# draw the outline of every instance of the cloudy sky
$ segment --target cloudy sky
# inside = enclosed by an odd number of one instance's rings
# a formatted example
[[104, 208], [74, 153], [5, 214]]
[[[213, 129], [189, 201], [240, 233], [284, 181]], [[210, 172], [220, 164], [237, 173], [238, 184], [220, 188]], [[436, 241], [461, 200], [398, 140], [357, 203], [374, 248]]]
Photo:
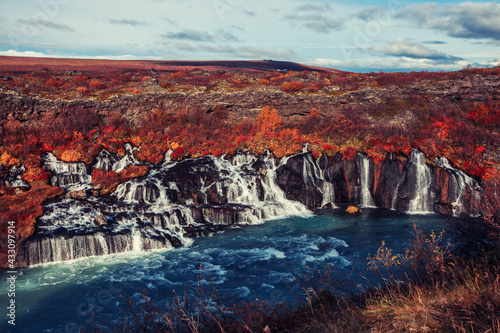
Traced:
[[197, 60], [204, 59], [263, 59], [284, 60], [354, 71], [456, 70], [470, 64], [476, 66], [489, 66], [500, 64], [500, 3], [496, 1], [488, 2], [470, 2], [450, 1], [426, 2], [393, 0], [381, 1], [363, 0], [359, 1], [303, 0], [22, 0], [16, 1], [0, 0], [0, 55], [133, 59]]

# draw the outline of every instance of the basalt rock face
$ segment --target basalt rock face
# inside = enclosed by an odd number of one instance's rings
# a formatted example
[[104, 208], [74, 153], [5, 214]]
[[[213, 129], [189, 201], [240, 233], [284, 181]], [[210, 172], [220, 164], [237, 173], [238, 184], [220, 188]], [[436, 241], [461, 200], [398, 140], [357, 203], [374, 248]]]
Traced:
[[381, 207], [388, 208], [392, 208], [394, 195], [398, 187], [399, 181], [401, 179], [402, 175], [403, 164], [396, 158], [391, 157], [381, 162], [379, 165], [375, 166], [373, 174], [374, 185], [373, 190], [375, 205]]
[[162, 164], [149, 166], [150, 171], [147, 175], [121, 183], [112, 194], [94, 197], [90, 175], [94, 167], [117, 171], [139, 163], [133, 156], [134, 147], [128, 146], [126, 156], [118, 156], [102, 150], [91, 165], [58, 161], [52, 154], [46, 154], [44, 167], [52, 173], [51, 184], [63, 187], [67, 193], [46, 203], [43, 216], [39, 218], [34, 235], [27, 240], [18, 255], [18, 262], [29, 265], [123, 252], [173, 248], [189, 244], [192, 238], [216, 232], [232, 226], [256, 223], [269, 218], [283, 217], [337, 204], [354, 204], [361, 207], [374, 206], [396, 209], [413, 213], [436, 211], [445, 214], [479, 214], [477, 202], [481, 199], [481, 189], [476, 181], [461, 171], [453, 168], [445, 158], [437, 159], [432, 166], [426, 162], [423, 154], [415, 149], [406, 160], [401, 161], [392, 156], [379, 163], [374, 163], [361, 153], [352, 159], [343, 159], [338, 156], [329, 158], [325, 155], [317, 159], [309, 152], [283, 158], [279, 161], [268, 152], [257, 157], [250, 153], [239, 152], [231, 158], [207, 156], [173, 162], [168, 151]]
[[[481, 189], [477, 181], [459, 170], [452, 167], [446, 158], [442, 157], [436, 160], [434, 165], [426, 164], [424, 153], [414, 149], [404, 163], [391, 155], [385, 160], [376, 165], [364, 155], [358, 154], [356, 158], [348, 160], [337, 157], [332, 158], [330, 162], [320, 167], [321, 159], [315, 160], [311, 153], [305, 153], [286, 159], [277, 170], [278, 185], [283, 189], [289, 199], [301, 202], [311, 209], [318, 208], [327, 201], [338, 204], [355, 204], [366, 207], [373, 206], [415, 213], [436, 212], [453, 215], [465, 214], [473, 216], [480, 214], [478, 203], [481, 199]], [[328, 191], [320, 191], [324, 186], [328, 186]]]
[[325, 169], [320, 169], [318, 161], [309, 153], [304, 153], [288, 158], [284, 158], [277, 170], [277, 183], [284, 191], [288, 199], [301, 202], [310, 209], [314, 209], [334, 201], [333, 194], [333, 185], [325, 179]]

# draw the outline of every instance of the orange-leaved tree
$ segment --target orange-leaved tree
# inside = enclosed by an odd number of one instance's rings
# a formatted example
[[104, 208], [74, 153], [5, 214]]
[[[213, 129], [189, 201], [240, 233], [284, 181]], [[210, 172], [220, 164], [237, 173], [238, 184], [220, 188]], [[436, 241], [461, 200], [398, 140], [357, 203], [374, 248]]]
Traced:
[[277, 129], [279, 129], [282, 125], [282, 120], [278, 113], [276, 109], [273, 109], [269, 106], [263, 107], [261, 113], [257, 117], [257, 130], [259, 134], [264, 135], [270, 135], [268, 134], [274, 135]]

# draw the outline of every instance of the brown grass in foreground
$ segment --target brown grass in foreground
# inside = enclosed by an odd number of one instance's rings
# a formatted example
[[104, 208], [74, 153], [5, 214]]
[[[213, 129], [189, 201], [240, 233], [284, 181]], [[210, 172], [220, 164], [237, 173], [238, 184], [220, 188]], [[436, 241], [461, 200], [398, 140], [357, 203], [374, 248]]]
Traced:
[[117, 332], [330, 332], [500, 332], [500, 270], [498, 264], [498, 248], [478, 259], [464, 259], [452, 256], [446, 247], [441, 244], [441, 235], [425, 235], [415, 228], [414, 239], [405, 254], [394, 254], [382, 244], [376, 255], [369, 257], [370, 269], [380, 273], [386, 284], [382, 287], [369, 289], [359, 293], [354, 292], [350, 281], [345, 281], [345, 275], [340, 278], [333, 267], [327, 267], [320, 277], [306, 278], [299, 308], [289, 304], [270, 305], [266, 302], [239, 303], [228, 307], [222, 305], [220, 296], [213, 285], [207, 288], [200, 285], [195, 298], [179, 294], [164, 308], [149, 300], [141, 306], [134, 305], [132, 301], [128, 301], [129, 309], [118, 326], [110, 327], [109, 323], [97, 323], [85, 330], [89, 332], [102, 332], [111, 330]]

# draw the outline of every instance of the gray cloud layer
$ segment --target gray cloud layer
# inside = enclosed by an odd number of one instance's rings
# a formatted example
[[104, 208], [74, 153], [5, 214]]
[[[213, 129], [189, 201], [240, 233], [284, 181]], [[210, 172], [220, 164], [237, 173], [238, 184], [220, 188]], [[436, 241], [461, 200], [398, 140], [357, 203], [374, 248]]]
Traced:
[[288, 59], [286, 60], [294, 59], [298, 57], [295, 52], [288, 50], [281, 51], [281, 50], [264, 49], [246, 45], [242, 46], [220, 45], [216, 45], [204, 44], [200, 45], [182, 44], [178, 44], [176, 47], [180, 50], [184, 51], [195, 52], [201, 51], [216, 54], [221, 54], [226, 56], [230, 56], [247, 59], [262, 59], [266, 58], [279, 59]]
[[413, 24], [421, 28], [432, 29], [441, 31], [452, 37], [474, 39], [487, 39], [500, 40], [500, 4], [494, 2], [476, 3], [466, 2], [458, 5], [450, 4], [441, 7], [435, 3], [427, 3], [419, 5], [408, 6], [398, 11], [395, 17], [409, 20]]
[[32, 26], [43, 27], [48, 28], [54, 30], [69, 32], [73, 32], [76, 30], [72, 28], [65, 24], [59, 24], [48, 20], [44, 21], [44, 20], [31, 21], [23, 18], [18, 20], [18, 22], [24, 24]]
[[139, 26], [143, 26], [148, 25], [148, 23], [141, 21], [130, 19], [122, 19], [118, 20], [114, 19], [110, 19], [109, 22], [109, 23], [117, 25], [122, 25]]
[[305, 4], [295, 8], [295, 11], [291, 14], [287, 15], [283, 18], [292, 22], [297, 22], [307, 28], [320, 33], [328, 33], [335, 30], [341, 30], [343, 27], [343, 20], [332, 15], [332, 7], [328, 4]]
[[391, 56], [404, 57], [415, 59], [424, 59], [436, 61], [442, 63], [453, 63], [463, 59], [459, 57], [452, 56], [421, 45], [417, 42], [411, 39], [405, 38], [400, 38], [379, 47], [371, 47], [369, 50], [374, 53]]
[[196, 42], [213, 42], [218, 40], [227, 41], [239, 41], [238, 37], [229, 31], [220, 29], [214, 34], [208, 33], [207, 31], [203, 31], [191, 29], [186, 29], [181, 31], [175, 32], [170, 32], [160, 35], [164, 38], [172, 40], [176, 40]]

